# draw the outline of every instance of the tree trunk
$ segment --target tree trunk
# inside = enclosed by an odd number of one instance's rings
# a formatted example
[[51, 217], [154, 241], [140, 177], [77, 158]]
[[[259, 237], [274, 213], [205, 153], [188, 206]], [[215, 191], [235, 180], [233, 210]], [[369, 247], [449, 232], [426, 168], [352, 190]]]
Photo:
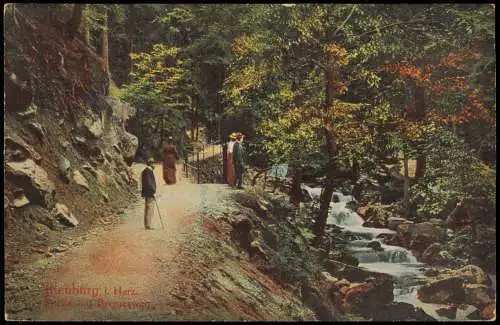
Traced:
[[313, 231], [316, 236], [316, 244], [318, 244], [321, 238], [324, 233], [324, 229], [326, 225], [326, 221], [328, 217], [328, 213], [330, 204], [334, 190], [334, 176], [336, 167], [336, 163], [334, 155], [335, 151], [334, 137], [328, 129], [326, 134], [327, 142], [327, 147], [329, 158], [327, 165], [327, 170], [324, 188], [321, 193], [320, 200], [320, 211], [313, 228]]
[[[416, 121], [420, 121], [424, 119], [426, 115], [425, 104], [425, 92], [423, 86], [417, 85], [415, 88], [415, 93], [414, 98], [415, 102], [414, 119]], [[419, 179], [423, 178], [425, 173], [426, 159], [425, 155], [421, 152], [416, 159], [416, 170], [415, 179]]]
[[191, 119], [191, 128], [190, 126], [191, 140], [194, 141], [195, 139], [195, 126], [194, 128], [195, 120], [195, 108], [193, 107]]
[[410, 214], [409, 203], [409, 184], [410, 178], [409, 180], [408, 160], [408, 156], [406, 152], [404, 152], [404, 158], [403, 156], [404, 162], [404, 188], [403, 203], [405, 215], [406, 218], [408, 218]]
[[130, 73], [133, 73], [134, 69], [134, 64], [133, 60], [130, 55], [132, 52], [133, 54], [135, 50], [134, 47], [134, 37], [135, 33], [134, 32], [135, 14], [134, 5], [130, 3], [129, 8], [128, 30], [129, 48], [129, 57], [128, 55], [129, 64], [129, 82], [132, 82], [132, 78], [130, 75]]
[[197, 99], [194, 104], [195, 104], [194, 111], [193, 130], [195, 138], [192, 139], [194, 140], [198, 140], [199, 134], [199, 106], [198, 99]]
[[354, 159], [352, 165], [352, 170], [353, 172], [352, 177], [352, 181], [356, 183], [360, 176], [360, 166], [359, 161], [358, 159]]
[[290, 200], [293, 205], [299, 210], [302, 193], [300, 185], [301, 183], [301, 170], [298, 166], [297, 168], [294, 168], [292, 180], [292, 185], [290, 193]]
[[[334, 103], [334, 97], [336, 93], [336, 87], [340, 81], [340, 76], [338, 72], [333, 69], [331, 64], [328, 64], [325, 72], [326, 82], [326, 98], [324, 110], [324, 125], [326, 145], [326, 151], [328, 159], [326, 170], [326, 178], [324, 187], [320, 197], [320, 209], [319, 214], [313, 226], [313, 231], [316, 236], [314, 245], [318, 245], [321, 241], [328, 216], [329, 207], [334, 189], [334, 183], [335, 171], [337, 166], [336, 157], [337, 150], [335, 141], [335, 137], [333, 133], [333, 127], [330, 120], [328, 118], [328, 111], [331, 110]], [[331, 63], [332, 59], [331, 54], [327, 54], [327, 63]]]
[[[89, 26], [86, 23], [83, 28], [84, 28], [84, 36], [85, 42], [87, 46], [92, 47], [91, 43], [90, 30]], [[95, 51], [95, 48], [92, 49]]]
[[108, 18], [107, 11], [104, 16], [104, 24], [103, 28], [101, 32], [101, 56], [104, 62], [104, 67], [105, 71], [108, 75], [109, 77], [109, 53], [108, 32]]
[[84, 8], [84, 4], [74, 4], [71, 19], [67, 22], [67, 26], [68, 34], [69, 38], [72, 39], [76, 36], [77, 32], [82, 20], [82, 13]]

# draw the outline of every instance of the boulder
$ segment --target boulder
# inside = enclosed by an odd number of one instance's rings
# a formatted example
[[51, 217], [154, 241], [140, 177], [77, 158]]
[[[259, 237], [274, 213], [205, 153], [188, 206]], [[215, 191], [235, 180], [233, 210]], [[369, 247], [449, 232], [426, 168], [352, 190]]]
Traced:
[[83, 165], [82, 164], [81, 168], [86, 170], [90, 172], [93, 176], [97, 177], [98, 175], [98, 171], [93, 167], [87, 164]]
[[392, 303], [394, 299], [393, 290], [394, 289], [392, 281], [386, 281], [374, 279], [369, 279], [367, 282], [358, 284], [352, 284], [347, 290], [344, 297], [344, 301], [343, 305], [345, 309], [368, 316], [372, 314], [374, 310], [380, 306]]
[[108, 152], [106, 150], [105, 154], [105, 158], [109, 161], [107, 162], [112, 162], [114, 160], [112, 155]]
[[436, 312], [439, 316], [446, 317], [450, 319], [454, 319], [456, 318], [457, 308], [456, 306], [451, 306], [453, 307], [446, 307], [437, 309]]
[[55, 194], [55, 186], [49, 178], [47, 173], [43, 168], [39, 166], [31, 159], [20, 162], [10, 162], [6, 163], [6, 172], [17, 179], [16, 183], [23, 188], [26, 196], [31, 203], [40, 204], [46, 207], [52, 207]]
[[484, 320], [492, 320], [496, 319], [496, 305], [497, 304], [493, 303], [491, 304], [490, 304], [483, 309], [481, 314]]
[[338, 282], [340, 280], [330, 275], [330, 273], [323, 271], [321, 274], [326, 282], [331, 283], [333, 284]]
[[108, 183], [108, 178], [106, 174], [106, 173], [99, 169], [96, 172], [97, 181], [101, 187], [105, 187], [107, 186], [109, 182]]
[[36, 105], [32, 103], [27, 107], [25, 111], [17, 113], [18, 116], [24, 118], [28, 118], [36, 115], [37, 113], [37, 109], [38, 109]]
[[84, 188], [89, 191], [90, 189], [87, 181], [85, 177], [77, 170], [73, 172], [73, 180], [74, 180], [76, 184]]
[[380, 281], [389, 281], [393, 284], [394, 277], [387, 274], [369, 271], [363, 268], [358, 267], [350, 265], [332, 259], [328, 259], [323, 262], [323, 268], [331, 274], [335, 274], [336, 277], [342, 278], [347, 281], [360, 283], [368, 281], [368, 279], [373, 278], [377, 279]]
[[121, 146], [123, 150], [122, 149], [122, 154], [124, 158], [128, 158], [129, 159], [134, 157], [136, 153], [138, 146], [138, 138], [135, 136], [127, 132], [125, 132], [121, 135], [120, 140]]
[[119, 174], [122, 178], [127, 184], [130, 184], [130, 181], [128, 173], [124, 171], [120, 171]]
[[113, 116], [119, 118], [121, 121], [125, 121], [136, 114], [136, 109], [128, 103], [121, 100], [117, 98], [109, 96], [105, 98], [106, 103], [111, 107], [112, 115]]
[[122, 154], [122, 152], [120, 148], [117, 144], [115, 144], [112, 146], [118, 154]]
[[382, 247], [380, 242], [375, 240], [367, 244], [367, 247], [371, 248], [376, 251], [383, 251], [384, 249]]
[[480, 311], [476, 309], [476, 310], [467, 315], [467, 319], [472, 320], [483, 320], [482, 315]]
[[62, 177], [67, 181], [69, 181], [71, 178], [71, 165], [68, 159], [67, 160], [64, 156], [60, 156], [59, 158], [58, 167], [59, 172]]
[[346, 279], [342, 279], [335, 282], [336, 283], [334, 284], [340, 288], [345, 287], [347, 287], [345, 286], [350, 287], [351, 283], [347, 280]]
[[495, 302], [494, 299], [494, 293], [491, 288], [484, 285], [478, 284], [464, 284], [465, 298], [465, 303], [475, 306], [481, 309], [486, 307], [491, 304]]
[[416, 250], [418, 252], [422, 252], [430, 245], [437, 242], [441, 242], [445, 241], [447, 237], [445, 229], [428, 222], [422, 222], [424, 223], [410, 224], [402, 223], [397, 226], [396, 230], [400, 239], [404, 245], [404, 247]]
[[441, 250], [441, 244], [439, 243], [434, 243], [430, 245], [429, 245], [423, 253], [421, 257], [421, 261], [425, 263], [432, 264], [435, 262], [438, 255]]
[[96, 139], [101, 137], [103, 133], [103, 129], [101, 121], [99, 119], [95, 120], [91, 119], [85, 119], [83, 123], [84, 128], [91, 137], [96, 138]]
[[233, 228], [231, 232], [231, 237], [233, 241], [238, 241], [241, 247], [247, 250], [251, 249], [251, 244], [253, 241], [253, 237], [251, 233], [252, 228], [252, 224], [248, 217], [243, 215], [238, 215], [233, 222]]
[[362, 207], [358, 207], [355, 212], [359, 215], [365, 220], [366, 220], [371, 216], [371, 212], [367, 212], [371, 209], [373, 209], [369, 206], [360, 206]]
[[367, 221], [365, 226], [379, 228], [383, 228], [387, 227], [387, 222], [388, 218], [392, 217], [393, 213], [389, 209], [390, 205], [373, 204], [368, 206], [363, 210], [359, 209], [357, 210], [364, 213], [362, 217]]
[[348, 201], [345, 206], [348, 210], [349, 209], [353, 211], [356, 211], [358, 207], [358, 202], [355, 200], [350, 200], [352, 201]]
[[27, 197], [23, 194], [22, 196], [18, 197], [11, 202], [10, 205], [16, 208], [20, 208], [29, 204], [30, 202]]
[[439, 270], [434, 268], [428, 268], [430, 269], [425, 269], [423, 274], [428, 277], [435, 277], [439, 275]]
[[386, 305], [379, 306], [373, 310], [372, 316], [372, 321], [384, 322], [405, 321], [412, 321], [423, 322], [427, 321], [432, 322], [437, 320], [427, 314], [420, 308], [408, 303], [402, 302], [393, 302]]
[[413, 221], [408, 220], [404, 218], [396, 217], [389, 217], [387, 220], [387, 228], [391, 229], [392, 230], [396, 230], [399, 225], [405, 223], [409, 224], [413, 224]]
[[[10, 149], [5, 151], [6, 157], [5, 155], [5, 160], [10, 161], [8, 160], [23, 161], [27, 159], [31, 159], [37, 163], [38, 163], [42, 160], [42, 156], [28, 144], [22, 139], [17, 137], [7, 136], [5, 139], [5, 145], [6, 149]], [[11, 151], [12, 153], [8, 152]]]
[[91, 161], [97, 162], [97, 163], [101, 164], [105, 162], [104, 152], [103, 151], [100, 147], [96, 146], [95, 146], [90, 149], [90, 157]]
[[55, 217], [62, 223], [69, 226], [76, 227], [79, 223], [79, 222], [69, 211], [69, 210], [66, 205], [58, 203], [56, 203], [54, 211]]
[[333, 260], [338, 261], [345, 264], [354, 266], [358, 266], [359, 262], [357, 258], [351, 254], [347, 252], [343, 251], [331, 251], [329, 254], [329, 258]]
[[109, 197], [106, 192], [104, 192], [101, 188], [99, 191], [101, 195], [103, 198], [104, 202], [108, 203], [110, 201], [109, 198]]
[[61, 140], [63, 141], [60, 141], [60, 145], [64, 148], [66, 148], [70, 145], [69, 141], [65, 140]]
[[384, 244], [397, 246], [401, 246], [400, 242], [399, 244], [399, 239], [397, 235], [398, 234], [379, 234], [376, 238], [382, 240]]
[[77, 144], [85, 144], [87, 140], [86, 139], [85, 137], [80, 136], [76, 136], [75, 135], [74, 140]]
[[459, 277], [450, 277], [445, 279], [433, 281], [420, 287], [417, 291], [417, 298], [424, 302], [428, 303], [447, 304], [462, 304], [465, 300], [465, 294], [463, 286], [464, 280]]
[[447, 273], [453, 276], [457, 276], [463, 279], [464, 283], [475, 284], [487, 285], [491, 285], [491, 281], [487, 274], [479, 267], [475, 265], [467, 265], [457, 270], [447, 271]]
[[31, 130], [33, 130], [39, 139], [42, 140], [45, 138], [45, 132], [43, 129], [43, 128], [40, 123], [36, 122], [32, 122], [28, 123], [28, 127], [29, 126]]
[[445, 250], [444, 250], [439, 251], [439, 252], [434, 259], [434, 265], [445, 266], [456, 266], [458, 259], [452, 255], [452, 254]]

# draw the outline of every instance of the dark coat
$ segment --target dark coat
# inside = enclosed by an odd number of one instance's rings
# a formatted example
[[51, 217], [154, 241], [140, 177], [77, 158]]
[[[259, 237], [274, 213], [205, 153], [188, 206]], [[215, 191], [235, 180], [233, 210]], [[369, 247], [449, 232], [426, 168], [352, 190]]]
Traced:
[[145, 168], [141, 174], [141, 182], [142, 186], [141, 195], [144, 198], [153, 198], [155, 193], [156, 193], [156, 183], [154, 173], [152, 169], [148, 167], [146, 168]]
[[245, 152], [244, 148], [241, 143], [237, 142], [236, 142], [233, 147], [233, 152], [232, 154], [234, 166], [237, 171], [242, 171], [244, 170], [245, 160]]

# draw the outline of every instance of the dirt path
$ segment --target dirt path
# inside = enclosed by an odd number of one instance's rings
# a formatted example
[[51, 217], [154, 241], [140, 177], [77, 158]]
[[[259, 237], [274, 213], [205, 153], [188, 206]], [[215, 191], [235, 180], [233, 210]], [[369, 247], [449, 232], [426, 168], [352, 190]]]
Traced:
[[[261, 271], [249, 258], [248, 254], [237, 247], [230, 239], [231, 224], [216, 220], [221, 216], [230, 219], [242, 213], [231, 196], [233, 190], [222, 184], [193, 184], [182, 177], [180, 165], [178, 169], [178, 183], [172, 186], [162, 185], [161, 168], [158, 164], [155, 168], [157, 184], [157, 200], [165, 228], [163, 230], [156, 210], [152, 224], [155, 229], [146, 231], [143, 224], [144, 200], [131, 203], [114, 225], [98, 225], [89, 231], [80, 247], [75, 245], [65, 252], [55, 254], [10, 274], [6, 281], [6, 318], [13, 320], [196, 320], [308, 320], [315, 319], [310, 310], [304, 307], [290, 288], [285, 289]], [[137, 178], [145, 166], [135, 164], [132, 168]]]
[[[222, 185], [203, 185], [192, 184], [183, 178], [178, 167], [178, 184], [171, 186], [164, 185], [161, 176], [161, 166], [155, 166], [157, 185], [157, 200], [165, 228], [163, 231], [156, 209], [152, 224], [155, 230], [145, 231], [143, 224], [143, 200], [126, 209], [122, 223], [114, 229], [90, 239], [82, 246], [67, 254], [61, 261], [58, 268], [48, 276], [43, 284], [45, 296], [40, 314], [32, 319], [49, 320], [144, 320], [165, 319], [171, 311], [167, 306], [172, 297], [172, 290], [179, 274], [183, 274], [180, 268], [179, 253], [180, 245], [196, 224], [198, 213], [204, 204], [216, 202], [229, 190]], [[145, 165], [136, 165], [132, 168], [138, 177]]]

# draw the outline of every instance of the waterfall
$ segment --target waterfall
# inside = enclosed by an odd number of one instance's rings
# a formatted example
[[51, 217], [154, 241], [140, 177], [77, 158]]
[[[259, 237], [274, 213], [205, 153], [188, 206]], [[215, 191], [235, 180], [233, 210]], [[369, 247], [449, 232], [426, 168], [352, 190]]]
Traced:
[[[371, 269], [380, 267], [383, 263], [393, 265], [383, 265], [383, 268], [387, 271], [400, 274], [407, 267], [401, 268], [401, 264], [418, 264], [416, 257], [408, 250], [402, 247], [396, 246], [386, 245], [376, 239], [379, 234], [395, 234], [395, 231], [385, 228], [377, 228], [363, 227], [364, 220], [358, 214], [347, 207], [347, 203], [355, 199], [350, 195], [345, 195], [339, 192], [334, 192], [332, 196], [332, 202], [330, 202], [330, 206], [327, 224], [332, 224], [341, 227], [345, 233], [349, 235], [353, 239], [346, 248], [367, 268]], [[302, 188], [309, 194], [312, 199], [319, 199], [321, 194], [322, 188], [313, 188], [302, 184]], [[374, 240], [379, 241], [382, 249], [378, 251], [372, 249], [367, 245]]]
[[[377, 236], [381, 234], [396, 234], [391, 229], [363, 227], [364, 220], [355, 212], [346, 207], [347, 203], [354, 200], [351, 195], [344, 195], [338, 192], [334, 192], [326, 224], [333, 224], [343, 228], [343, 232], [349, 241], [345, 248], [351, 254], [359, 260], [359, 266], [370, 271], [389, 274], [395, 276], [394, 301], [399, 302], [405, 302], [420, 307], [428, 314], [438, 320], [451, 320], [436, 313], [436, 309], [445, 306], [436, 304], [424, 303], [419, 300], [416, 295], [418, 287], [426, 281], [422, 273], [422, 268], [425, 264], [418, 262], [412, 252], [402, 247], [384, 244]], [[307, 191], [312, 199], [319, 199], [321, 192], [321, 188], [313, 188], [303, 185], [302, 188]], [[456, 320], [464, 320], [472, 310], [465, 310], [457, 309]], [[379, 242], [378, 249], [372, 244], [374, 241]], [[492, 276], [492, 281], [496, 282], [496, 276]]]

